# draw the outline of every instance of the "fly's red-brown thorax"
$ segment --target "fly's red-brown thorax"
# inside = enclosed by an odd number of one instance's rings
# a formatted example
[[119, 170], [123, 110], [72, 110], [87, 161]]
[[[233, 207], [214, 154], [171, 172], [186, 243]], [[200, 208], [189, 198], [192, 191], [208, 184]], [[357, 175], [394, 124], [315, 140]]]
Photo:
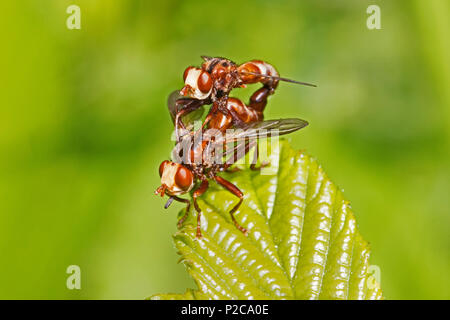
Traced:
[[235, 63], [228, 59], [222, 58], [208, 58], [202, 65], [202, 69], [209, 73], [211, 75], [213, 82], [213, 87], [215, 91], [215, 95], [220, 98], [222, 96], [227, 94], [234, 88], [240, 86], [241, 81], [239, 76], [238, 67]]

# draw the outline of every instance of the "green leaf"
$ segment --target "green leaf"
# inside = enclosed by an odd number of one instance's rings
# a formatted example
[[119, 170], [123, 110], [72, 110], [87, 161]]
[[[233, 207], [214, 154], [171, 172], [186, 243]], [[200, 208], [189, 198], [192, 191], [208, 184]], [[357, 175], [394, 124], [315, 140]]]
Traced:
[[278, 150], [272, 152], [271, 161], [272, 174], [245, 169], [238, 172], [220, 174], [241, 189], [245, 195], [244, 202], [235, 216], [238, 222], [249, 231], [248, 238], [234, 226], [228, 213], [238, 199], [211, 181], [209, 190], [200, 198], [199, 204], [202, 209], [202, 227], [203, 239], [195, 238], [196, 214], [193, 210], [181, 230], [174, 235], [174, 242], [188, 271], [198, 286], [198, 290], [187, 290], [185, 294], [154, 295], [150, 299], [382, 299], [381, 289], [369, 272], [369, 259], [370, 251], [368, 243], [362, 239], [348, 201], [344, 199], [342, 192], [328, 178], [316, 160], [301, 152], [293, 150], [286, 141], [281, 140]]

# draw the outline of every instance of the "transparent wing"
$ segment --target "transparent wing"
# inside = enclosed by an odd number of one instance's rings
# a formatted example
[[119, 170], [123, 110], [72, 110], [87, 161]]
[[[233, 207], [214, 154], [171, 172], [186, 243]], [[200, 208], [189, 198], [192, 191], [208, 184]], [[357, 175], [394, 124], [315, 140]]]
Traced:
[[175, 121], [175, 117], [178, 110], [177, 104], [177, 100], [179, 100], [183, 98], [184, 97], [180, 95], [179, 90], [175, 90], [169, 95], [167, 103], [168, 105], [168, 109], [171, 116], [173, 122]]
[[205, 101], [201, 100], [187, 98], [183, 96], [179, 93], [179, 90], [175, 90], [169, 95], [168, 100], [168, 109], [174, 124], [176, 115], [176, 114], [182, 110], [186, 110], [188, 112], [180, 118], [185, 125], [188, 130], [194, 122], [201, 119], [204, 111], [203, 105]]
[[291, 133], [301, 129], [307, 126], [308, 122], [304, 120], [295, 118], [284, 119], [268, 120], [249, 124], [237, 129], [227, 130], [226, 134], [217, 136], [218, 132], [216, 131], [211, 131], [207, 130], [203, 136], [208, 140], [214, 140], [213, 145], [221, 144], [225, 144], [233, 142], [242, 141], [249, 139], [258, 139], [283, 135]]

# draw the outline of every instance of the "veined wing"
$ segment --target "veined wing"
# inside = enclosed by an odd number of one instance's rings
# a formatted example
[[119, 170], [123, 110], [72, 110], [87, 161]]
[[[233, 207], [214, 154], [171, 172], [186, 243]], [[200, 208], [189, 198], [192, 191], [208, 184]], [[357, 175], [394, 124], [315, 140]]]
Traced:
[[[267, 121], [256, 122], [246, 125], [238, 129], [229, 130], [223, 135], [215, 136], [218, 132], [207, 132], [210, 130], [205, 131], [204, 138], [210, 140], [214, 140], [213, 144], [227, 144], [233, 142], [254, 139], [258, 139], [283, 135], [291, 133], [301, 129], [307, 126], [308, 122], [304, 120], [295, 118], [287, 118], [287, 119], [265, 120]], [[208, 135], [215, 137], [213, 139], [209, 138]]]

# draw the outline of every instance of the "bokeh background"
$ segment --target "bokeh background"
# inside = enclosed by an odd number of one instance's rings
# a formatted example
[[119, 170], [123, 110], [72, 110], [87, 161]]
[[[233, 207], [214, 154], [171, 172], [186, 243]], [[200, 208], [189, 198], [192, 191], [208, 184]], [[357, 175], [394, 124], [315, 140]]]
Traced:
[[[362, 235], [372, 244], [372, 263], [381, 267], [381, 284], [387, 299], [450, 299], [450, 194], [450, 3], [444, 0], [385, 1], [339, 0], [283, 1], [191, 1], [79, 0], [19, 1], [7, 0], [1, 2], [0, 168], [0, 298], [43, 299], [141, 299], [158, 292], [181, 292], [194, 285], [178, 260], [171, 238], [176, 229], [176, 216], [182, 205], [175, 204], [167, 210], [163, 210], [164, 200], [152, 194], [159, 181], [158, 164], [168, 157], [173, 143], [169, 140], [173, 127], [166, 109], [166, 97], [173, 90], [182, 87], [182, 73], [187, 65], [200, 65], [200, 55], [224, 56], [241, 63], [254, 58], [264, 59], [275, 65], [283, 76], [319, 84], [315, 89], [282, 83], [268, 105], [266, 118], [301, 117], [311, 122], [307, 129], [291, 136], [292, 144], [318, 158], [333, 181], [343, 188], [354, 209]], [[66, 267], [72, 264], [80, 265], [82, 275], [82, 290], [67, 290], [66, 285]], [[381, 30], [368, 30], [366, 9], [370, 3], [381, 7]], [[66, 9], [72, 3], [81, 7], [81, 30], [68, 30]]]

